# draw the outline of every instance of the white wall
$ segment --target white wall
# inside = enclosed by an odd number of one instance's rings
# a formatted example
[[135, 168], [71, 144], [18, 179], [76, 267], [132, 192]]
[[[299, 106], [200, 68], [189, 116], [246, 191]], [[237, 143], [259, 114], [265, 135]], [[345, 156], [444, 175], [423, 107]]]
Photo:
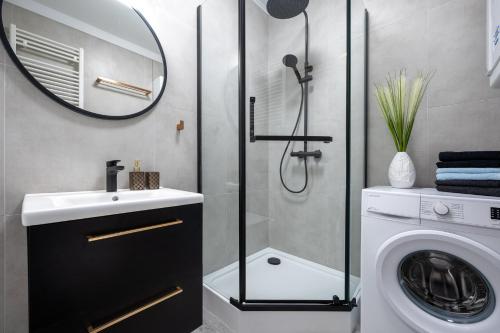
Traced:
[[[0, 300], [6, 300], [0, 307], [0, 332], [28, 333], [27, 310], [27, 286], [26, 231], [21, 225], [20, 216], [22, 200], [25, 193], [104, 189], [105, 183], [105, 160], [121, 159], [128, 169], [119, 175], [119, 187], [128, 187], [128, 172], [132, 167], [133, 159], [143, 160], [144, 169], [161, 171], [161, 186], [196, 191], [196, 7], [198, 0], [135, 0], [136, 4], [157, 32], [165, 51], [168, 64], [168, 79], [165, 95], [154, 111], [139, 118], [123, 121], [107, 121], [85, 117], [63, 108], [49, 99], [28, 82], [10, 60], [2, 49], [0, 53], [0, 247], [0, 269], [4, 269], [6, 274], [0, 274]], [[175, 125], [181, 119], [185, 120], [186, 129], [178, 135]]]

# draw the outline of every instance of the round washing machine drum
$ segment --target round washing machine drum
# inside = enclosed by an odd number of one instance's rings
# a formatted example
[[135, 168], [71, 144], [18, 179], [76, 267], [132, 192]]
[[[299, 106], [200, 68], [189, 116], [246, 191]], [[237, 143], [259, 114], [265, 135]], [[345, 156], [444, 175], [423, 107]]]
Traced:
[[474, 266], [451, 254], [439, 251], [429, 250], [422, 250], [407, 255], [401, 262], [398, 271], [398, 278], [401, 286], [406, 295], [418, 306], [423, 310], [436, 317], [447, 321], [466, 324], [481, 321], [490, 316], [495, 307], [495, 295], [489, 281]]
[[441, 333], [454, 332], [471, 332], [480, 333], [493, 332], [500, 327], [500, 310], [497, 305], [496, 295], [500, 292], [500, 255], [481, 244], [464, 237], [440, 231], [409, 231], [395, 236], [384, 243], [377, 254], [377, 282], [381, 292], [396, 314], [416, 332], [437, 332]]

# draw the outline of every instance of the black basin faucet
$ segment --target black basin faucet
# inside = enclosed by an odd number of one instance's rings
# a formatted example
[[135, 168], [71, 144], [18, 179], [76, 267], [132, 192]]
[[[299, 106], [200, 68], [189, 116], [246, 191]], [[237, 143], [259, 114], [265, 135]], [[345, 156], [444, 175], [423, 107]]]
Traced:
[[118, 172], [124, 170], [125, 166], [120, 166], [116, 165], [121, 161], [119, 160], [114, 160], [110, 161], [106, 161], [106, 192], [116, 192], [117, 190], [117, 176]]

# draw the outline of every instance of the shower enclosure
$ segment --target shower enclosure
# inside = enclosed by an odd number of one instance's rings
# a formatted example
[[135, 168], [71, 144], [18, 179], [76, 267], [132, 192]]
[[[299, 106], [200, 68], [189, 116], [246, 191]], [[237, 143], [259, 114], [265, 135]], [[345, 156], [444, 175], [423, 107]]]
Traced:
[[365, 184], [366, 80], [366, 14], [362, 0], [207, 0], [198, 8], [198, 143], [199, 191], [205, 195], [204, 212], [204, 286], [241, 310], [298, 311], [350, 311], [356, 306], [359, 284], [361, 190]]

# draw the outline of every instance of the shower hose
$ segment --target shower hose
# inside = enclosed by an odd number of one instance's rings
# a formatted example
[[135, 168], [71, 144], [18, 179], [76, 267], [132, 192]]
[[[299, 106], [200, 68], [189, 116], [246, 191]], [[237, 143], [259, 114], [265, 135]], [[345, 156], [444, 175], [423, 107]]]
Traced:
[[298, 116], [297, 117], [292, 133], [283, 152], [280, 163], [279, 171], [280, 175], [280, 179], [283, 186], [289, 193], [299, 194], [305, 191], [308, 185], [308, 180], [309, 176], [308, 174], [307, 157], [304, 157], [304, 163], [305, 181], [303, 187], [299, 190], [294, 190], [288, 187], [284, 179], [283, 174], [283, 165], [285, 157], [289, 148], [291, 144], [291, 139], [295, 136], [299, 126], [303, 110], [304, 104], [304, 84], [300, 82], [301, 92], [301, 99]]

